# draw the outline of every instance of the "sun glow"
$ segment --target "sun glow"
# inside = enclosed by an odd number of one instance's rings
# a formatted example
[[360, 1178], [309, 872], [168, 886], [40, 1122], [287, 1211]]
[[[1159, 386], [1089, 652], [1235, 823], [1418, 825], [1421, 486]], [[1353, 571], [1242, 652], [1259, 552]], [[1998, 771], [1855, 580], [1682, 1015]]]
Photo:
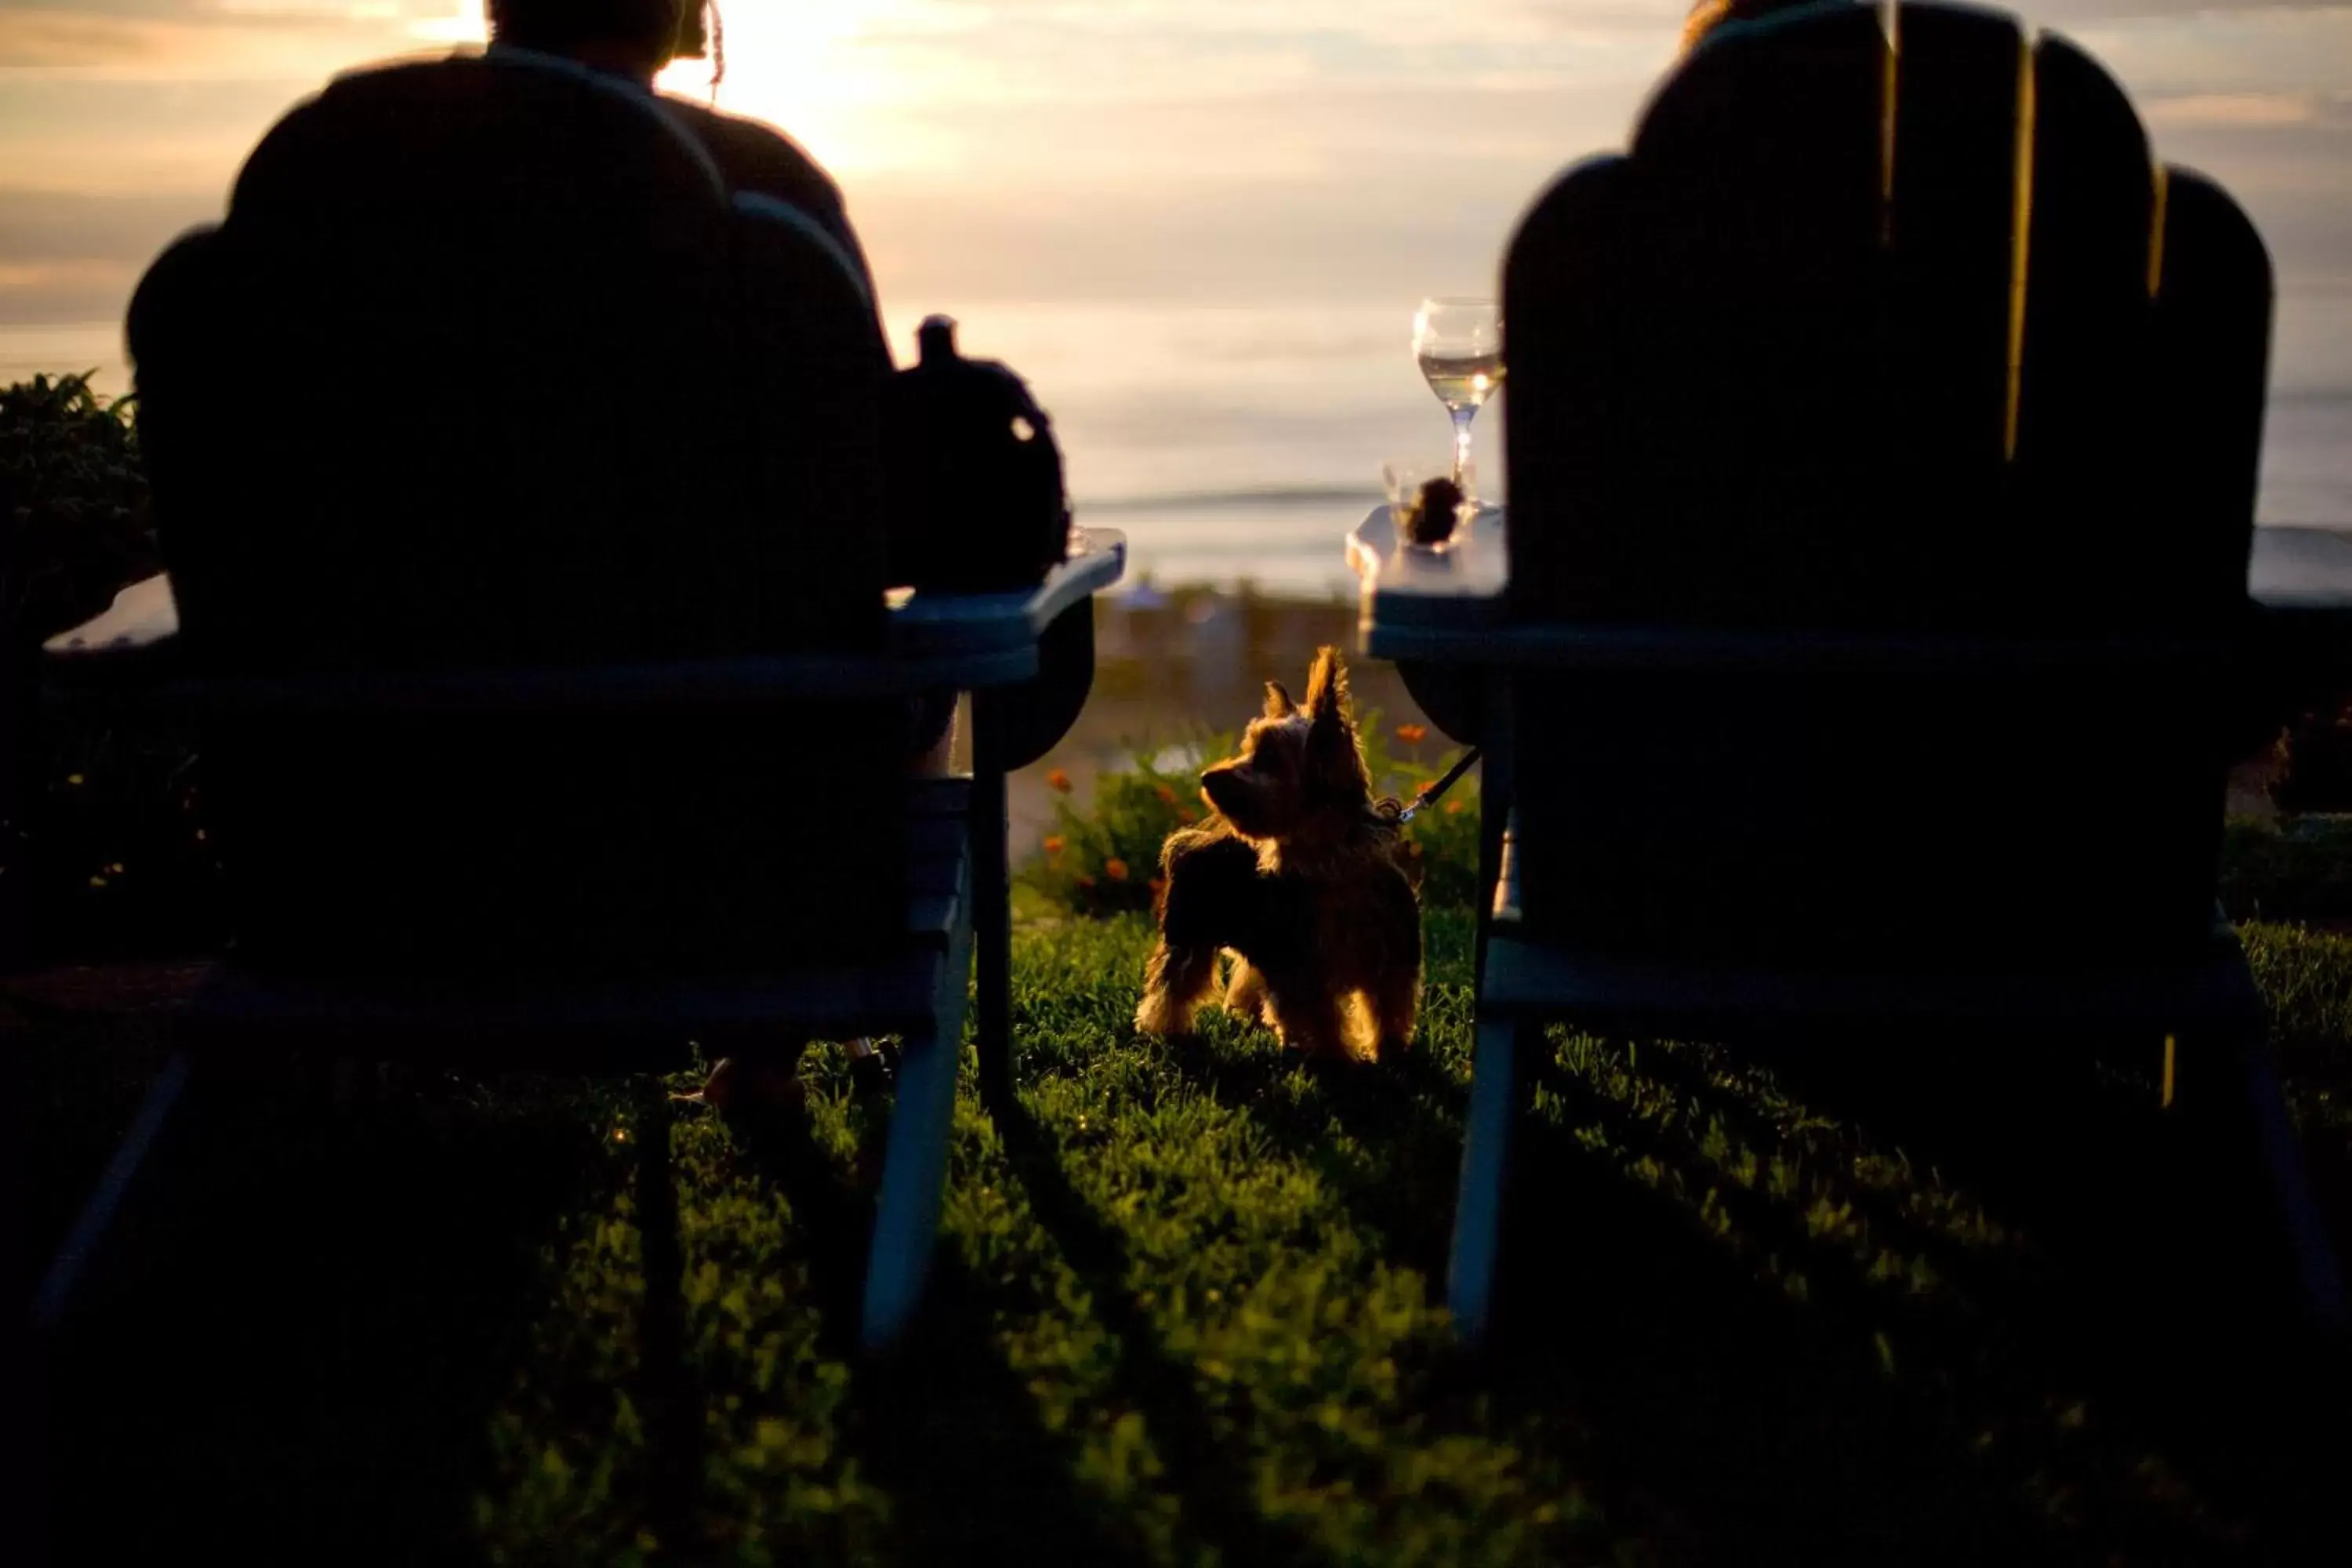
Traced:
[[[901, 0], [801, 0], [738, 1], [722, 6], [726, 73], [717, 90], [718, 109], [761, 120], [784, 130], [836, 174], [904, 167], [922, 163], [933, 144], [909, 119], [907, 82], [896, 46], [908, 36], [916, 9]], [[676, 61], [656, 83], [665, 91], [704, 101], [711, 98], [714, 59]]]
[[421, 18], [412, 23], [409, 31], [423, 44], [452, 47], [486, 43], [488, 37], [488, 24], [485, 5], [467, 0], [457, 0], [450, 14], [441, 16]]

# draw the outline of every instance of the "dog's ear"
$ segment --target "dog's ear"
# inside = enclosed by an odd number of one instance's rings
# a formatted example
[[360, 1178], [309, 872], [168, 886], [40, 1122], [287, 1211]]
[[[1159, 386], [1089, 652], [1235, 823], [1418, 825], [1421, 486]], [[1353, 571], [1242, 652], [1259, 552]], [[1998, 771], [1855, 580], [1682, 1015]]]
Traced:
[[1311, 720], [1307, 746], [1307, 773], [1319, 797], [1353, 800], [1369, 796], [1369, 784], [1349, 707], [1346, 670], [1336, 647], [1320, 647], [1310, 675], [1306, 709]]
[[1269, 720], [1280, 720], [1287, 717], [1295, 710], [1296, 705], [1286, 689], [1280, 682], [1270, 680], [1265, 684], [1266, 694], [1263, 715]]
[[1306, 705], [1311, 720], [1318, 725], [1333, 721], [1345, 725], [1348, 720], [1349, 689], [1347, 673], [1337, 647], [1326, 646], [1319, 648], [1310, 671]]

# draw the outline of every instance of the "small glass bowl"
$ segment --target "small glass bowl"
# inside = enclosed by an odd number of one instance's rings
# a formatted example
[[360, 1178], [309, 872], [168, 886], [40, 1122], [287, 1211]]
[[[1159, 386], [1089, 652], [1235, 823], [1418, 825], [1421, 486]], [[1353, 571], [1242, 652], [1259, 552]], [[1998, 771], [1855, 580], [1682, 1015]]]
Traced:
[[[1480, 508], [1475, 498], [1475, 466], [1465, 467], [1448, 517], [1433, 516], [1427, 503], [1433, 499], [1443, 504], [1443, 489], [1454, 488], [1451, 464], [1426, 467], [1410, 463], [1392, 462], [1383, 465], [1381, 478], [1402, 547], [1439, 554], [1463, 541]], [[1442, 486], [1439, 495], [1432, 498], [1428, 490], [1433, 482]]]

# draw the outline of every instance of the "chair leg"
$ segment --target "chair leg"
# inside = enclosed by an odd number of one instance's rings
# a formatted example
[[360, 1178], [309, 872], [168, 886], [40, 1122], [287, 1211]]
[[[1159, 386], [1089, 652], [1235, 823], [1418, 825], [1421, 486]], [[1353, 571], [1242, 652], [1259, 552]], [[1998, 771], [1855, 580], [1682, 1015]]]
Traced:
[[971, 946], [970, 935], [950, 947], [934, 1028], [904, 1037], [897, 1076], [897, 1090], [870, 1250], [861, 1327], [861, 1342], [869, 1352], [886, 1350], [900, 1337], [919, 1304], [939, 1225], [951, 1131]]
[[194, 1070], [190, 1057], [183, 1051], [173, 1056], [147, 1093], [122, 1140], [68, 1233], [36, 1296], [32, 1313], [36, 1331], [45, 1336], [56, 1331], [91, 1258], [96, 1254], [173, 1109], [179, 1104]]
[[1481, 1016], [1477, 1023], [1461, 1175], [1448, 1268], [1447, 1299], [1459, 1337], [1474, 1346], [1484, 1340], [1491, 1327], [1510, 1162], [1518, 1108], [1521, 1047], [1540, 1036], [1540, 1025]]
[[1508, 670], [1485, 670], [1479, 707], [1484, 744], [1479, 770], [1480, 830], [1478, 877], [1474, 895], [1475, 928], [1474, 956], [1474, 984], [1483, 984], [1487, 942], [1492, 931], [1493, 913], [1501, 881], [1503, 843], [1507, 828], [1516, 764], [1512, 684]]
[[1003, 752], [1003, 724], [996, 693], [977, 690], [972, 697], [974, 778], [972, 784], [971, 828], [977, 964], [979, 1084], [982, 1103], [992, 1110], [1012, 1102], [1011, 1039], [1009, 812]]
[[2348, 1328], [2343, 1271], [2307, 1184], [2301, 1153], [2258, 1014], [2235, 1028], [2176, 1042], [2172, 1106], [2189, 1142], [2188, 1202], [2201, 1209], [2211, 1238], [2241, 1253], [2252, 1276], [2232, 1281], [2233, 1288], [2270, 1288], [2293, 1299], [2305, 1322], [2339, 1335]]
[[933, 1034], [905, 1039], [870, 1255], [861, 1333], [866, 1349], [881, 1350], [897, 1341], [919, 1304], [937, 1231], [952, 1117], [957, 1064], [957, 1050]]

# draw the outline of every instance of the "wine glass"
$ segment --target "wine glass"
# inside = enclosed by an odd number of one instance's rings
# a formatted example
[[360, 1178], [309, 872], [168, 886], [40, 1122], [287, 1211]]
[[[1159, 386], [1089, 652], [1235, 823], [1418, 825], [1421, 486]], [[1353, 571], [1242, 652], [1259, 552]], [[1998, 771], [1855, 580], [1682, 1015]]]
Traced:
[[1454, 479], [1463, 486], [1470, 457], [1472, 423], [1481, 406], [1500, 388], [1504, 376], [1500, 313], [1496, 302], [1491, 299], [1431, 298], [1423, 300], [1414, 318], [1412, 343], [1419, 365], [1433, 392], [1450, 413], [1454, 426]]

